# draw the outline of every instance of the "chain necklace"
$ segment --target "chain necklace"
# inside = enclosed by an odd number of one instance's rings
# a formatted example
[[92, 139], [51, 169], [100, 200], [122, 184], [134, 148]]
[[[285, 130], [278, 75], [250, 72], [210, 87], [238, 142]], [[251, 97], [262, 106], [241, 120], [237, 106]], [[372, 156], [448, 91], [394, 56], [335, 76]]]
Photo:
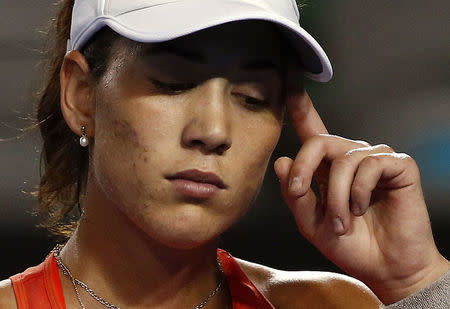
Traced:
[[[58, 266], [62, 271], [65, 276], [69, 277], [73, 286], [79, 303], [82, 309], [86, 309], [86, 308], [82, 301], [77, 285], [81, 287], [92, 297], [101, 304], [106, 307], [112, 309], [120, 309], [120, 308], [108, 302], [99, 296], [90, 288], [86, 284], [79, 280], [73, 277], [70, 271], [63, 263], [60, 256], [60, 253], [64, 245], [59, 244], [51, 251], [53, 251], [56, 262]], [[219, 281], [217, 285], [204, 300], [192, 309], [200, 309], [204, 307], [210, 299], [214, 297], [220, 289], [222, 285], [223, 279], [223, 269], [221, 263], [217, 258], [218, 267], [221, 275], [221, 279]]]

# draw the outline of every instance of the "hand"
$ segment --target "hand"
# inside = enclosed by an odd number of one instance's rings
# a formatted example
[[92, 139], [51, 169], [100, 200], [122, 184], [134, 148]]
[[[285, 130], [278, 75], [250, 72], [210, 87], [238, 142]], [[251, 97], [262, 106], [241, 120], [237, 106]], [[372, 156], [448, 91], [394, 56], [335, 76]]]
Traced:
[[[297, 133], [303, 144], [295, 159], [284, 157], [277, 159], [274, 167], [280, 181], [282, 193], [296, 220], [300, 232], [329, 259], [344, 271], [367, 284], [383, 303], [388, 304], [395, 302], [423, 288], [437, 279], [450, 268], [450, 264], [438, 251], [434, 242], [429, 219], [421, 187], [419, 170], [414, 160], [406, 154], [395, 153], [389, 146], [383, 145], [371, 146], [365, 142], [351, 140], [329, 134], [306, 92], [300, 90], [298, 95], [291, 96], [288, 102], [288, 111]], [[316, 181], [320, 189], [321, 197], [317, 197], [311, 189], [312, 178]]]

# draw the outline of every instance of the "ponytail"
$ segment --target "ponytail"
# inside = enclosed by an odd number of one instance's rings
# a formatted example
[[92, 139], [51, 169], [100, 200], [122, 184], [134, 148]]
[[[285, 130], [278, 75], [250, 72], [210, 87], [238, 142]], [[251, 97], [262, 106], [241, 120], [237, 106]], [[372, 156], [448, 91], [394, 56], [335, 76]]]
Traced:
[[[88, 148], [80, 147], [79, 138], [68, 126], [62, 114], [60, 106], [60, 72], [66, 52], [66, 44], [70, 36], [71, 18], [74, 4], [74, 0], [62, 0], [59, 5], [58, 13], [51, 25], [48, 35], [48, 47], [46, 53], [46, 82], [39, 96], [35, 113], [36, 117], [34, 127], [39, 128], [43, 141], [40, 164], [40, 183], [32, 194], [38, 198], [38, 204], [33, 213], [41, 218], [39, 227], [47, 228], [53, 235], [69, 238], [75, 229], [81, 212], [80, 198], [84, 192], [87, 181], [89, 162], [89, 153]], [[113, 42], [120, 37], [109, 28], [105, 27], [92, 37], [81, 51], [85, 57], [90, 67], [93, 80], [97, 82], [106, 70]]]
[[65, 237], [69, 237], [76, 225], [73, 219], [67, 218], [77, 203], [82, 185], [86, 177], [88, 158], [88, 153], [83, 151], [76, 144], [77, 136], [70, 130], [63, 117], [60, 107], [60, 82], [59, 75], [66, 51], [66, 43], [70, 35], [71, 18], [74, 0], [65, 0], [60, 3], [57, 18], [53, 21], [48, 34], [48, 47], [46, 53], [47, 60], [46, 67], [47, 81], [40, 95], [36, 108], [36, 125], [39, 129], [43, 140], [43, 145], [41, 153], [40, 169], [41, 173], [39, 186], [33, 194], [38, 198], [38, 205], [34, 213], [41, 218], [40, 227], [44, 227], [54, 234]]

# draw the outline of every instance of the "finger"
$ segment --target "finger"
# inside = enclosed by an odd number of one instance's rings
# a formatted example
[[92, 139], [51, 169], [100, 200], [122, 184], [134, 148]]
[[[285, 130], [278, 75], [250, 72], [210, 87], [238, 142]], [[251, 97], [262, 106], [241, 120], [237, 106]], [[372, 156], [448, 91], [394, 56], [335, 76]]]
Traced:
[[[350, 225], [351, 216], [350, 213], [350, 193], [351, 189], [357, 169], [361, 161], [370, 154], [394, 152], [388, 145], [378, 145], [376, 146], [366, 147], [354, 149], [335, 159], [332, 163], [330, 169], [328, 186], [326, 212], [331, 221], [335, 229], [335, 233], [339, 235], [345, 234]], [[359, 210], [356, 210], [356, 214], [359, 214]]]
[[[401, 177], [410, 166], [412, 160], [411, 157], [406, 154], [398, 153], [379, 153], [370, 155], [364, 158], [359, 165], [351, 188], [351, 198], [352, 208], [354, 208], [359, 215], [363, 215], [367, 210], [370, 205], [373, 190], [379, 185], [381, 180], [385, 179], [389, 179], [391, 185], [399, 188], [411, 185], [416, 179], [413, 177]], [[404, 179], [408, 179], [406, 183]]]
[[355, 158], [351, 159], [347, 156], [343, 156], [333, 162], [330, 169], [327, 196], [326, 212], [329, 219], [332, 222], [334, 231], [338, 235], [344, 235], [350, 224], [350, 215], [349, 206], [350, 190], [358, 163]]
[[318, 204], [318, 201], [313, 191], [310, 189], [301, 197], [294, 197], [288, 194], [288, 180], [289, 172], [293, 163], [292, 159], [286, 157], [282, 157], [275, 160], [274, 168], [280, 182], [282, 194], [295, 218], [299, 230], [306, 239], [311, 240], [314, 236], [318, 222], [323, 218], [323, 211]]
[[312, 102], [309, 96], [305, 90], [303, 90], [296, 93], [289, 95], [287, 102], [287, 107], [290, 118], [293, 123], [296, 132], [298, 136], [302, 143], [313, 136], [320, 134], [328, 134], [328, 131], [325, 126], [322, 120], [314, 107]]
[[279, 157], [274, 163], [274, 169], [276, 173], [279, 180], [282, 193], [286, 201], [289, 203], [293, 201], [293, 197], [288, 194], [288, 179], [290, 170], [294, 161], [290, 158], [286, 157]]
[[332, 135], [319, 135], [311, 138], [305, 142], [296, 157], [289, 174], [289, 193], [294, 196], [298, 197], [304, 195], [309, 189], [311, 185], [313, 175], [323, 160], [326, 159], [331, 161], [351, 150], [357, 148], [366, 147], [368, 144], [364, 142], [355, 141]]

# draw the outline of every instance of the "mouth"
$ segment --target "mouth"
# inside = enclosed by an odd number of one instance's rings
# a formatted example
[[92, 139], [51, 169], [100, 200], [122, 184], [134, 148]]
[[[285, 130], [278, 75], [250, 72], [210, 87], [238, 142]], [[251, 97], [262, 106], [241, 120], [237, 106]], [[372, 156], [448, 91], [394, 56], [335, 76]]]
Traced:
[[211, 172], [203, 172], [195, 169], [191, 169], [189, 170], [185, 170], [177, 173], [171, 176], [167, 177], [169, 180], [176, 179], [182, 179], [189, 180], [195, 182], [214, 185], [221, 189], [226, 189], [227, 187], [219, 176]]
[[203, 172], [199, 170], [193, 169], [182, 171], [170, 176], [166, 177], [174, 186], [176, 190], [181, 194], [196, 198], [209, 198], [216, 194], [219, 191], [227, 188], [228, 186], [224, 183], [220, 177], [215, 174], [211, 172]]

